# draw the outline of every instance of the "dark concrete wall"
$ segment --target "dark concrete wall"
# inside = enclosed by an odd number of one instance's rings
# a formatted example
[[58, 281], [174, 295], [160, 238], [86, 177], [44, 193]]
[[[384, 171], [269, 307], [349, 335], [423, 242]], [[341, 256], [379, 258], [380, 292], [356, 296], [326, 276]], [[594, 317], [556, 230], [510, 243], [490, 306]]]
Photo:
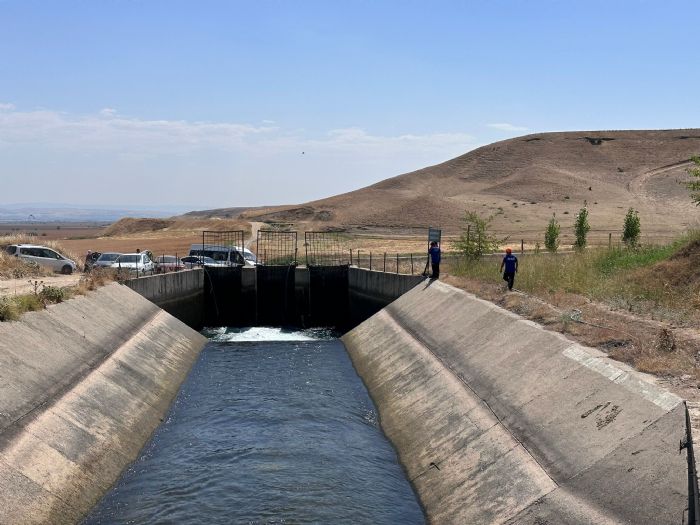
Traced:
[[428, 283], [432, 282], [422, 276], [388, 273], [350, 267], [348, 275], [348, 293], [350, 325], [354, 326], [368, 318], [422, 282]]
[[143, 277], [129, 280], [124, 284], [189, 326], [198, 329], [202, 327], [204, 322], [205, 304], [204, 269], [195, 269]]
[[260, 266], [256, 268], [205, 268], [204, 274], [205, 324], [211, 326], [285, 325], [306, 327], [319, 326], [333, 326], [341, 330], [349, 329], [378, 311], [424, 280], [423, 277], [364, 270], [345, 266], [300, 268], [281, 266]]

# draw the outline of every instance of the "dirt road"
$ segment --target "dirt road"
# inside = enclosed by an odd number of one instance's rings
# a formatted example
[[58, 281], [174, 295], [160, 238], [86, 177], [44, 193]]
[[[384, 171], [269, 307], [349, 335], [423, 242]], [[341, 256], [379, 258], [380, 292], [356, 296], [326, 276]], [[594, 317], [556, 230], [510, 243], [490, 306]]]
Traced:
[[25, 278], [5, 280], [0, 280], [0, 296], [9, 295], [17, 295], [30, 293], [34, 291], [34, 282], [37, 281], [40, 283], [37, 289], [41, 290], [43, 281], [43, 285], [61, 287], [76, 285], [80, 280], [83, 274], [77, 273], [69, 275], [63, 275], [47, 276], [33, 279]]

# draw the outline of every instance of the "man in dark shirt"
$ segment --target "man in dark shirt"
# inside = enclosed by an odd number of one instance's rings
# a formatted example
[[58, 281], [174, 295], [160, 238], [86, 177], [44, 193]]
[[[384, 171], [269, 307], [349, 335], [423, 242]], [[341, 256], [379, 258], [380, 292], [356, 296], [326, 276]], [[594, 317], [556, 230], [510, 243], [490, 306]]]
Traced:
[[429, 254], [431, 259], [432, 271], [431, 279], [439, 279], [439, 269], [441, 257], [441, 252], [439, 247], [436, 241], [432, 241], [430, 244]]
[[503, 271], [505, 266], [505, 270], [503, 274], [503, 278], [508, 284], [508, 289], [512, 291], [514, 280], [515, 274], [518, 269], [518, 260], [516, 256], [512, 254], [511, 248], [506, 248], [506, 254], [501, 263], [499, 271]]

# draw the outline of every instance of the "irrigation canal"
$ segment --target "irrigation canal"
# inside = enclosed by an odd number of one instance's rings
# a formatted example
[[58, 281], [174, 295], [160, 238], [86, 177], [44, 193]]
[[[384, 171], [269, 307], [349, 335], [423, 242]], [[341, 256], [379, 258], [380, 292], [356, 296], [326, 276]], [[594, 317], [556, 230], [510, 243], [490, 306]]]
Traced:
[[205, 329], [209, 341], [182, 387], [170, 413], [137, 459], [83, 523], [90, 524], [145, 523], [288, 523], [424, 524], [424, 515], [391, 446], [380, 429], [375, 408], [336, 334], [325, 330], [286, 331], [278, 328]]

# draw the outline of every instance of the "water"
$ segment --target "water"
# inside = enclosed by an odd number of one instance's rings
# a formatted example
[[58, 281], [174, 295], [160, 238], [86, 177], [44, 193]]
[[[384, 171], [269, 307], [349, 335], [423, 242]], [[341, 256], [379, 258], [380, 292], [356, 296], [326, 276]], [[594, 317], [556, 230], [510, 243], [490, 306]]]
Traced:
[[375, 409], [341, 342], [328, 331], [286, 331], [279, 329], [255, 328], [251, 329], [217, 329], [204, 332], [211, 339], [186, 380], [168, 416], [139, 457], [86, 520], [86, 524], [161, 523], [286, 523], [424, 524], [424, 516], [392, 448], [378, 426]]

